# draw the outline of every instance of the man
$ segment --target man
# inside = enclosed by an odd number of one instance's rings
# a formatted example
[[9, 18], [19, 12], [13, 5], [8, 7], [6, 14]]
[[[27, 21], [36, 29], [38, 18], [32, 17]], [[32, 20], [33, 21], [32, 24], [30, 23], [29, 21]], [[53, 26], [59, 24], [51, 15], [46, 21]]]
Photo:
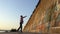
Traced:
[[21, 14], [20, 18], [21, 16], [20, 21], [20, 28], [19, 26], [18, 31], [21, 27], [21, 33], [22, 31], [22, 30], [23, 18], [25, 18], [26, 16], [23, 17]]

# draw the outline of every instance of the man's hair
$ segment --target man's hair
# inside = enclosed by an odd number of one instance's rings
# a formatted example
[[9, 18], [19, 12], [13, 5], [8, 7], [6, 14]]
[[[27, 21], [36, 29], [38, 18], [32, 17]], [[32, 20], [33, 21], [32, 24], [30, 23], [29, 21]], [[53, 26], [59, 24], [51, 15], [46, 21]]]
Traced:
[[24, 17], [22, 15], [19, 17]]

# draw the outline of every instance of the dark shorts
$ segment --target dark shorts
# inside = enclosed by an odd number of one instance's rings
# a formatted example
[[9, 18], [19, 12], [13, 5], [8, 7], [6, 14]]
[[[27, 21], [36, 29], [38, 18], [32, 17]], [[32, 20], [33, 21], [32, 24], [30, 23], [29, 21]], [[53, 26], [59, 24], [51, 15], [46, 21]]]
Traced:
[[22, 24], [20, 24], [21, 29], [22, 28]]
[[20, 22], [20, 26], [22, 29], [22, 26], [23, 22]]
[[23, 24], [23, 22], [20, 22], [20, 24]]

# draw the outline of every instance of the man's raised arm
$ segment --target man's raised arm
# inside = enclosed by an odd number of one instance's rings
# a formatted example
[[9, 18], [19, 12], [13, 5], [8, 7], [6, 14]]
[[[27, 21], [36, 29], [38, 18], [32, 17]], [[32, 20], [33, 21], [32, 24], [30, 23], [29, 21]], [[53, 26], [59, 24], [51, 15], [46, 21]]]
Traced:
[[27, 17], [28, 16], [24, 16], [23, 18]]

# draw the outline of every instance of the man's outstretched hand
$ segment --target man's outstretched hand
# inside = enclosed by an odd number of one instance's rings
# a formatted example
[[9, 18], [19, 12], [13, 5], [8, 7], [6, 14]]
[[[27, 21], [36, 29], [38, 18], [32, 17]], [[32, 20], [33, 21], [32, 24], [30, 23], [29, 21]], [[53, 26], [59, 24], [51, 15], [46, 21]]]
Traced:
[[23, 18], [27, 17], [28, 16], [24, 16]]

